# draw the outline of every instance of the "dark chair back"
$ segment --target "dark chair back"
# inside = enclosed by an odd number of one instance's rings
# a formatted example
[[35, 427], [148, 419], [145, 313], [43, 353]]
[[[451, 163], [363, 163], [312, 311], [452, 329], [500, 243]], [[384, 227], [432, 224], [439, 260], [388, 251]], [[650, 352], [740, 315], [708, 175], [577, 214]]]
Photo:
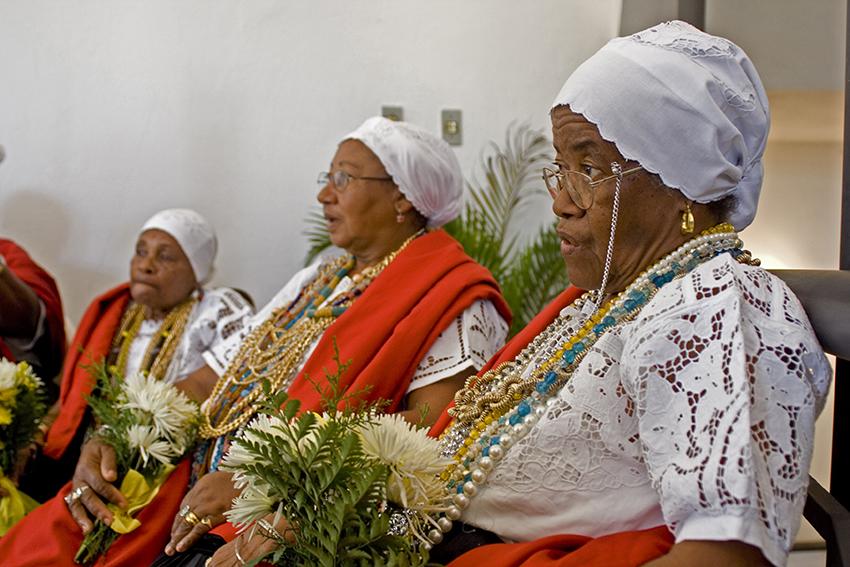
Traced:
[[809, 317], [819, 341], [827, 353], [836, 356], [835, 399], [830, 475], [831, 479], [829, 492], [811, 477], [804, 513], [805, 517], [825, 540], [827, 547], [827, 567], [850, 567], [850, 469], [850, 386], [848, 382], [850, 378], [850, 271], [832, 270], [771, 270], [791, 288], [800, 300]]

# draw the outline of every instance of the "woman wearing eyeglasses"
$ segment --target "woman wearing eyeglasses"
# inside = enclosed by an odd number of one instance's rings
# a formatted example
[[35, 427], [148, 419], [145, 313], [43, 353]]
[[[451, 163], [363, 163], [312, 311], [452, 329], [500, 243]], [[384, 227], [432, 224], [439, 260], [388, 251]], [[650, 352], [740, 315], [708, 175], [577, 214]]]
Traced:
[[[147, 565], [165, 549], [166, 553], [158, 562], [192, 565], [194, 553], [206, 559], [223, 540], [207, 532], [225, 522], [223, 514], [236, 494], [230, 474], [216, 471], [232, 435], [253, 416], [263, 397], [263, 381], [301, 401], [301, 411], [322, 410], [320, 390], [327, 389], [326, 373], [336, 373], [335, 348], [340, 362], [349, 365], [338, 382], [345, 395], [367, 401], [388, 400], [387, 411], [402, 412], [411, 422], [432, 424], [467, 376], [475, 372], [505, 341], [510, 314], [490, 273], [466, 255], [459, 244], [438, 227], [457, 216], [461, 208], [462, 180], [459, 164], [447, 143], [412, 125], [373, 117], [342, 140], [330, 164], [330, 172], [321, 174], [319, 195], [331, 241], [346, 253], [302, 269], [237, 335], [204, 357], [207, 365], [180, 384], [202, 404], [201, 442], [191, 465], [185, 461], [146, 509], [141, 528], [119, 539], [98, 565]], [[77, 524], [66, 514], [50, 533], [64, 532], [49, 556], [33, 543], [47, 534], [36, 522], [19, 536], [11, 562], [4, 556], [5, 565], [42, 565], [69, 562], [91, 522], [87, 517]], [[85, 500], [90, 515], [109, 520], [111, 515], [105, 504], [114, 493], [106, 490]], [[91, 492], [97, 492], [108, 459], [90, 459]], [[226, 536], [229, 531], [224, 524], [218, 531]]]

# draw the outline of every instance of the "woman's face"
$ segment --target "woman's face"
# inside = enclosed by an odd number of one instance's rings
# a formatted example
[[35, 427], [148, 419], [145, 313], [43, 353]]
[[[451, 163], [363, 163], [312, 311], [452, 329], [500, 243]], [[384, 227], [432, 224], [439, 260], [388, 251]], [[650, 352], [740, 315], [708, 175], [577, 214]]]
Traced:
[[130, 290], [133, 300], [149, 309], [154, 316], [160, 316], [187, 298], [198, 285], [191, 265], [183, 250], [174, 238], [166, 232], [156, 229], [150, 229], [142, 233], [139, 237], [130, 267]]
[[[403, 198], [398, 188], [391, 180], [357, 179], [351, 178], [343, 189], [337, 188], [331, 181], [319, 191], [318, 200], [322, 205], [332, 243], [356, 256], [367, 255], [373, 250], [382, 248], [382, 241], [397, 230], [397, 205]], [[346, 140], [340, 144], [331, 164], [329, 172], [342, 171], [354, 177], [390, 178], [385, 168], [375, 154], [358, 140]]]
[[[644, 269], [686, 241], [680, 230], [681, 217], [686, 201], [682, 195], [658, 183], [657, 178], [643, 170], [623, 177], [621, 185], [619, 210], [612, 263], [606, 293], [622, 292]], [[553, 210], [558, 218], [557, 232], [561, 240], [561, 249], [571, 283], [583, 289], [597, 289], [601, 284], [609, 238], [616, 178], [595, 187], [593, 204], [586, 210], [577, 207], [566, 191], [560, 191], [553, 204]], [[556, 165], [561, 170], [571, 170], [585, 173], [595, 180], [612, 175], [611, 162], [617, 162], [624, 171], [639, 164], [625, 160], [614, 144], [603, 139], [596, 126], [565, 106], [555, 107], [551, 114]]]

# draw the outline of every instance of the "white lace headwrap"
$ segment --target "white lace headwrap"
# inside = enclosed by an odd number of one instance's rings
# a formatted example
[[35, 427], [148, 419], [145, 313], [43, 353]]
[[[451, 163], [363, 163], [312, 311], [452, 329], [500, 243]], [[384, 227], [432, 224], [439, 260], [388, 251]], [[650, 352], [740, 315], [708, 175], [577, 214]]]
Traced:
[[161, 230], [172, 236], [178, 243], [188, 258], [197, 280], [199, 284], [206, 284], [212, 276], [214, 260], [217, 252], [217, 238], [213, 227], [204, 217], [194, 210], [186, 209], [167, 209], [154, 214], [142, 227], [139, 234], [151, 229]]
[[439, 227], [460, 215], [462, 204], [462, 176], [459, 163], [452, 149], [445, 141], [410, 123], [392, 121], [382, 117], [373, 117], [366, 120], [358, 129], [344, 137], [343, 141], [353, 139], [361, 141], [377, 156], [402, 193], [427, 220], [429, 227]]
[[734, 194], [737, 204], [728, 219], [739, 231], [749, 225], [755, 216], [763, 175], [762, 159], [769, 127], [769, 113], [767, 97], [756, 70], [743, 50], [728, 40], [707, 34], [680, 20], [658, 25], [628, 37], [613, 39], [577, 69], [568, 79], [553, 103], [553, 107], [566, 105], [598, 126], [601, 136], [614, 143], [625, 158], [639, 162], [646, 170], [659, 174], [665, 185], [679, 190], [691, 200], [705, 204]]

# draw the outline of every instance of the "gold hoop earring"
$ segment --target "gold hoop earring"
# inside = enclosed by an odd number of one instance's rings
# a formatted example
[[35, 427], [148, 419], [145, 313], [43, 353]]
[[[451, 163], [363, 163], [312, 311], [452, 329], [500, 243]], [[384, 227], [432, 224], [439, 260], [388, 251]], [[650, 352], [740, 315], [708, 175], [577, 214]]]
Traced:
[[695, 229], [695, 222], [691, 207], [689, 200], [686, 204], [686, 210], [682, 213], [681, 230], [682, 235], [688, 235], [694, 233]]

